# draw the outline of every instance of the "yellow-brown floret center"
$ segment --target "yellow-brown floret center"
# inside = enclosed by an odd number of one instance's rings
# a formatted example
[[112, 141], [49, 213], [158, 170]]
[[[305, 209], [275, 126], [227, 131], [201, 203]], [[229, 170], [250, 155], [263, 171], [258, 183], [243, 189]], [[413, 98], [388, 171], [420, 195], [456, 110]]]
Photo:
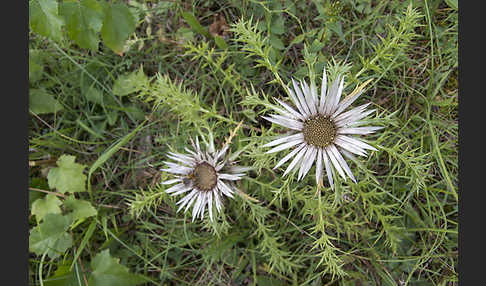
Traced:
[[205, 162], [199, 164], [195, 167], [193, 172], [191, 175], [194, 184], [199, 190], [204, 191], [208, 191], [212, 190], [215, 186], [217, 182], [217, 175], [216, 171], [213, 166]]
[[328, 116], [317, 115], [305, 120], [303, 130], [304, 139], [308, 144], [313, 145], [317, 147], [325, 147], [334, 142], [336, 135], [336, 127], [334, 123]]

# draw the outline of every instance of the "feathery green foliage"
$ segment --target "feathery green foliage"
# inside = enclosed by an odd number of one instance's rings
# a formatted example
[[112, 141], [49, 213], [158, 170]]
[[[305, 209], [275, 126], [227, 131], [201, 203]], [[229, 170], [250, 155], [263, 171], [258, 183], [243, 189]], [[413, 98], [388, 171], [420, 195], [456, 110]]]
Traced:
[[[260, 0], [190, 1], [67, 1], [29, 0], [29, 67], [30, 111], [29, 132], [30, 281], [31, 285], [104, 285], [110, 283], [132, 285], [457, 285], [458, 241], [458, 131], [457, 6], [454, 1], [322, 1]], [[335, 189], [315, 186], [314, 167], [301, 182], [291, 173], [282, 178], [284, 167], [272, 169], [282, 156], [278, 153], [267, 154], [263, 145], [286, 132], [260, 117], [278, 110], [275, 99], [288, 100], [287, 86], [291, 78], [313, 81], [319, 87], [324, 66], [331, 81], [341, 73], [345, 75], [344, 95], [368, 81], [365, 91], [352, 106], [370, 102], [375, 110], [368, 124], [385, 128], [365, 139], [378, 150], [348, 161], [358, 183], [335, 178]], [[183, 152], [195, 135], [219, 149], [231, 138], [230, 153], [240, 165], [253, 167], [237, 185], [241, 192], [232, 199], [225, 199], [221, 212], [211, 222], [208, 217], [192, 222], [191, 212], [176, 212], [178, 198], [166, 194], [168, 174], [161, 171], [168, 151]]]

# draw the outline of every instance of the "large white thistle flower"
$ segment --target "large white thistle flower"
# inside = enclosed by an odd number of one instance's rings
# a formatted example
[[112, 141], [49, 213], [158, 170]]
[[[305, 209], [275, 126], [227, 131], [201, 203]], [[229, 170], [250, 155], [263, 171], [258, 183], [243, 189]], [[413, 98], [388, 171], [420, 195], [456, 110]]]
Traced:
[[168, 157], [177, 162], [165, 162], [169, 168], [160, 170], [175, 174], [175, 178], [161, 183], [164, 184], [177, 184], [164, 191], [174, 196], [186, 193], [184, 197], [177, 202], [179, 206], [177, 213], [185, 206], [185, 213], [194, 202], [192, 213], [192, 221], [199, 216], [202, 220], [206, 206], [207, 206], [211, 222], [213, 219], [213, 202], [219, 214], [222, 204], [222, 196], [233, 198], [233, 194], [238, 191], [232, 182], [239, 180], [249, 168], [233, 165], [233, 156], [226, 158], [225, 154], [228, 149], [228, 143], [220, 151], [214, 150], [214, 145], [212, 139], [208, 145], [208, 150], [203, 152], [200, 147], [199, 140], [196, 136], [196, 143], [191, 137], [191, 141], [194, 151], [186, 147], [187, 154], [181, 154], [172, 152], [168, 152]]
[[292, 79], [293, 88], [288, 88], [291, 99], [297, 110], [280, 100], [276, 99], [283, 108], [275, 108], [280, 115], [272, 114], [264, 119], [287, 128], [292, 129], [291, 133], [264, 145], [264, 147], [276, 146], [265, 153], [272, 153], [292, 148], [291, 152], [281, 159], [274, 168], [275, 169], [294, 157], [284, 173], [284, 176], [292, 170], [300, 166], [298, 181], [308, 173], [314, 162], [316, 162], [316, 181], [318, 185], [323, 176], [325, 167], [330, 186], [334, 189], [333, 176], [331, 168], [331, 163], [345, 181], [347, 174], [355, 184], [356, 180], [342, 155], [354, 159], [353, 154], [367, 156], [366, 150], [377, 150], [352, 135], [362, 135], [371, 133], [383, 127], [356, 127], [363, 124], [363, 119], [376, 110], [365, 111], [366, 107], [371, 103], [367, 103], [344, 112], [362, 93], [362, 89], [340, 101], [343, 89], [344, 79], [340, 74], [328, 90], [326, 72], [324, 68], [320, 97], [318, 97], [316, 86], [311, 82], [311, 87], [304, 81], [299, 84]]

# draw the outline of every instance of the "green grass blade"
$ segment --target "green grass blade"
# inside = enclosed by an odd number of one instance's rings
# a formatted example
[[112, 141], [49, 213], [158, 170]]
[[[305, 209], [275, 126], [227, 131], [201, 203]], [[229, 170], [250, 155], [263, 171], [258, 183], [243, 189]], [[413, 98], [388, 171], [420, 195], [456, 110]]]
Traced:
[[91, 167], [88, 172], [88, 191], [91, 197], [92, 192], [91, 191], [91, 182], [90, 184], [91, 175], [112, 156], [124, 145], [141, 129], [147, 121], [148, 120], [145, 120], [131, 132], [124, 137], [117, 143], [109, 148], [95, 161]]
[[93, 220], [89, 226], [77, 250], [74, 258], [70, 268], [71, 271], [73, 267], [78, 258], [87, 244], [89, 240], [93, 234], [97, 224], [96, 220]]
[[211, 34], [201, 25], [197, 19], [193, 14], [188, 12], [182, 11], [181, 14], [182, 16], [185, 20], [191, 27], [193, 30], [207, 37], [207, 38], [211, 38]]

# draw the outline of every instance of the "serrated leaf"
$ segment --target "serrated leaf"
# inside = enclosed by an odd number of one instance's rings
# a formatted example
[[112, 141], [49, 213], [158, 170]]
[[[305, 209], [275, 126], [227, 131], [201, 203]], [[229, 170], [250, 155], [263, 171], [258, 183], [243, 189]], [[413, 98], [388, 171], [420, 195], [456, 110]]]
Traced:
[[33, 83], [37, 81], [42, 77], [43, 67], [38, 63], [34, 61], [29, 57], [29, 80], [32, 84]]
[[61, 28], [64, 23], [58, 13], [58, 4], [56, 0], [30, 0], [29, 3], [29, 25], [33, 31], [43, 36], [59, 41], [62, 39], [62, 33]]
[[453, 97], [448, 97], [450, 98], [435, 100], [436, 99], [430, 101], [431, 105], [436, 106], [444, 107], [445, 106], [454, 106], [458, 103], [453, 101], [457, 98]]
[[328, 28], [332, 31], [338, 34], [339, 38], [344, 42], [345, 42], [344, 33], [343, 35], [342, 28], [342, 24], [339, 20], [338, 22], [330, 23], [328, 24]]
[[137, 285], [146, 281], [138, 275], [130, 273], [128, 267], [119, 264], [119, 258], [113, 258], [110, 254], [108, 248], [95, 256], [91, 263], [92, 272], [87, 283], [91, 286], [128, 286]]
[[75, 199], [72, 195], [65, 200], [64, 205], [68, 210], [72, 210], [73, 211], [67, 215], [72, 219], [73, 223], [74, 222], [88, 217], [97, 215], [97, 210], [92, 206], [90, 202], [86, 201], [87, 200]]
[[445, 1], [449, 7], [453, 8], [454, 10], [458, 10], [458, 0], [445, 0]]
[[148, 78], [144, 73], [142, 67], [138, 70], [128, 74], [122, 75], [118, 77], [113, 86], [113, 94], [120, 96], [124, 96], [138, 91], [144, 86], [148, 83]]
[[232, 233], [227, 236], [223, 239], [214, 241], [211, 245], [204, 249], [202, 253], [216, 260], [221, 259], [226, 259], [231, 255], [227, 253], [239, 242], [244, 240], [244, 236], [240, 233]]
[[122, 53], [125, 42], [128, 38], [130, 34], [134, 32], [136, 26], [136, 22], [134, 17], [127, 6], [123, 4], [113, 4], [111, 5], [107, 5], [105, 9], [105, 16], [102, 27], [101, 32], [101, 36], [106, 46], [113, 50], [115, 53], [120, 54]]
[[146, 113], [142, 110], [135, 104], [133, 104], [123, 108], [124, 111], [130, 113], [130, 114], [134, 119], [139, 120], [144, 120], [146, 115]]
[[38, 114], [43, 114], [54, 113], [59, 111], [63, 109], [63, 107], [52, 95], [41, 89], [29, 89], [29, 108], [31, 112]]
[[103, 94], [100, 90], [93, 86], [90, 86], [83, 94], [88, 101], [98, 104], [102, 105], [103, 103]]
[[41, 58], [39, 55], [39, 51], [35, 50], [29, 50], [29, 82], [33, 83], [41, 79], [43, 71], [43, 63]]
[[33, 228], [30, 232], [29, 241], [29, 251], [33, 252], [38, 255], [43, 255], [46, 251], [49, 258], [55, 258], [66, 251], [66, 250], [72, 246], [72, 238], [66, 231], [70, 225], [70, 219], [67, 217], [60, 214], [47, 214], [44, 218], [42, 223], [37, 227]]
[[319, 41], [320, 40], [315, 39], [311, 45], [311, 46], [309, 50], [310, 53], [316, 53], [320, 51], [325, 45], [326, 44]]
[[40, 198], [35, 201], [32, 205], [31, 213], [36, 216], [36, 220], [39, 222], [48, 214], [50, 213], [55, 214], [60, 214], [61, 210], [59, 206], [63, 204], [62, 203], [56, 196], [52, 194], [47, 194], [44, 198]]
[[79, 1], [64, 1], [61, 5], [60, 10], [61, 14], [64, 18], [69, 37], [78, 45], [82, 48], [85, 48], [93, 50], [97, 50], [98, 46], [99, 38], [97, 34], [102, 28], [104, 15], [102, 6], [95, 0], [81, 0]]
[[62, 155], [57, 161], [58, 167], [52, 168], [49, 172], [48, 176], [48, 180], [49, 188], [53, 189], [56, 188], [59, 192], [64, 193], [84, 192], [85, 190], [86, 175], [83, 174], [83, 170], [87, 167], [81, 164], [75, 163], [75, 156], [67, 155]]
[[201, 25], [197, 19], [192, 13], [183, 11], [182, 10], [181, 14], [184, 19], [190, 26], [194, 31], [203, 35], [210, 39], [211, 35], [202, 25]]

